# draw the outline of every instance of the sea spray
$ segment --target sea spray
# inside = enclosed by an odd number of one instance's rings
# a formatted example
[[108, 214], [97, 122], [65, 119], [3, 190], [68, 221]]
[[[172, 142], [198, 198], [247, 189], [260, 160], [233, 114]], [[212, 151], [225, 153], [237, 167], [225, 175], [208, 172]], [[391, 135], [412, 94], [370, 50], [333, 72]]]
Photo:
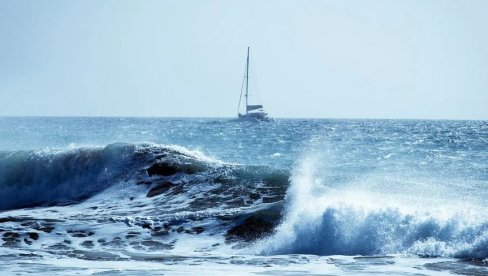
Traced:
[[316, 196], [320, 181], [317, 177], [316, 170], [320, 159], [315, 155], [310, 154], [300, 160], [292, 171], [290, 180], [291, 184], [285, 196], [285, 204], [284, 217], [282, 222], [277, 228], [274, 236], [268, 239], [260, 241], [255, 244], [254, 250], [260, 251], [264, 254], [274, 254], [286, 249], [288, 245], [296, 243], [297, 235], [297, 231], [300, 231], [300, 227], [314, 228], [317, 221], [317, 216], [321, 214], [316, 212], [319, 200]]
[[253, 249], [265, 255], [286, 254], [347, 255], [373, 255], [394, 254], [430, 257], [450, 257], [483, 259], [488, 256], [488, 218], [483, 212], [481, 206], [469, 205], [455, 205], [450, 202], [440, 203], [434, 199], [430, 202], [424, 200], [425, 196], [418, 195], [417, 199], [411, 194], [399, 194], [395, 191], [368, 189], [374, 181], [366, 179], [358, 183], [351, 183], [338, 187], [329, 187], [319, 172], [323, 173], [323, 158], [318, 158], [317, 154], [309, 154], [300, 160], [292, 172], [291, 185], [285, 197], [285, 212], [281, 224], [277, 227], [274, 235], [255, 244]]
[[[7, 273], [67, 274], [127, 270], [137, 274], [147, 274], [214, 271], [272, 274], [288, 273], [333, 274], [470, 274], [487, 275], [487, 268], [480, 259], [486, 258], [488, 245], [488, 219], [486, 213], [488, 162], [486, 122], [468, 121], [376, 120], [296, 120], [280, 119], [270, 124], [252, 124], [228, 120], [140, 118], [1, 118], [0, 124], [0, 184], [0, 201], [7, 205], [0, 215], [0, 264]], [[34, 208], [11, 207], [18, 199]], [[161, 270], [141, 271], [157, 265]]]

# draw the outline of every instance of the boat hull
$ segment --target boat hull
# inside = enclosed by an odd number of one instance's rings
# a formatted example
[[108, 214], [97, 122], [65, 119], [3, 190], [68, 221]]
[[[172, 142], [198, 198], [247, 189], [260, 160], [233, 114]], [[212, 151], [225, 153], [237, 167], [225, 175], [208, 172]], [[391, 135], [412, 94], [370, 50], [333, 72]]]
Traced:
[[256, 112], [256, 113], [238, 114], [238, 118], [239, 120], [248, 121], [271, 121], [271, 119], [269, 118], [267, 113], [261, 112]]

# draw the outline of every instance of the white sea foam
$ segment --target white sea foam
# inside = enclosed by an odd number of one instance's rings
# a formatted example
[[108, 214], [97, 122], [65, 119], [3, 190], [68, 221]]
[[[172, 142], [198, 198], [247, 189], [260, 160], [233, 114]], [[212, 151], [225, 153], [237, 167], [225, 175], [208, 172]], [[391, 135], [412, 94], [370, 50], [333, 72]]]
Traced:
[[368, 190], [368, 185], [345, 185], [339, 188], [328, 187], [317, 171], [322, 161], [316, 154], [308, 154], [298, 163], [291, 176], [291, 187], [287, 190], [285, 213], [282, 223], [277, 227], [276, 232], [271, 238], [260, 241], [253, 249], [265, 254], [290, 254], [294, 253], [326, 255], [337, 255], [411, 254], [425, 256], [436, 256], [483, 259], [488, 257], [488, 217], [483, 211], [483, 207], [471, 204], [455, 205], [449, 201], [432, 198], [432, 202], [426, 201], [426, 197], [421, 195], [403, 194], [388, 191]]
[[[67, 274], [194, 274], [352, 274], [356, 275], [405, 274], [443, 275], [449, 273], [486, 275], [487, 269], [479, 259], [487, 257], [488, 239], [488, 219], [484, 211], [488, 194], [486, 188], [486, 123], [477, 122], [308, 120], [279, 120], [272, 124], [245, 124], [225, 121], [216, 122], [151, 119], [68, 119], [60, 120], [16, 119], [5, 127], [5, 119], [0, 122], [0, 188], [0, 204], [22, 201], [36, 208], [7, 207], [1, 217], [0, 271], [5, 274], [35, 273], [40, 275]], [[169, 165], [176, 173], [149, 175], [147, 169], [156, 164]], [[167, 181], [174, 184], [170, 189], [149, 198], [147, 193]], [[272, 234], [249, 249], [249, 241], [273, 230]], [[154, 141], [158, 143], [117, 144], [117, 141]], [[304, 146], [316, 146], [307, 154], [299, 154]], [[287, 190], [291, 167], [291, 186]], [[65, 130], [57, 131], [60, 124]]]
[[[182, 146], [174, 145], [163, 145], [151, 143], [138, 143], [136, 144], [113, 144], [105, 146], [87, 146], [71, 145], [65, 148], [46, 148], [38, 150], [6, 152], [0, 153], [0, 193], [6, 195], [17, 195], [16, 197], [0, 197], [0, 210], [20, 207], [33, 206], [41, 204], [64, 203], [76, 202], [116, 184], [120, 181], [127, 178], [125, 174], [130, 173], [129, 178], [146, 166], [146, 159], [163, 151], [169, 151], [177, 158], [186, 156], [193, 160], [207, 164], [213, 167], [223, 165], [222, 161], [209, 157], [197, 150], [190, 150]], [[138, 152], [147, 157], [141, 159], [137, 156]]]

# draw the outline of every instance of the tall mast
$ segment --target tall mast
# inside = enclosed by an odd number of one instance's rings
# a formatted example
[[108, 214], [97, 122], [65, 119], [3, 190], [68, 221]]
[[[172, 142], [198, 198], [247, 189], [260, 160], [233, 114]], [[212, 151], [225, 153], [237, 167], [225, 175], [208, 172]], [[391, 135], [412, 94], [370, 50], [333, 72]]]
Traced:
[[249, 69], [249, 47], [248, 47], [247, 51], [247, 55], [246, 72], [246, 95], [245, 93], [246, 101], [246, 115], [248, 112], [248, 85]]

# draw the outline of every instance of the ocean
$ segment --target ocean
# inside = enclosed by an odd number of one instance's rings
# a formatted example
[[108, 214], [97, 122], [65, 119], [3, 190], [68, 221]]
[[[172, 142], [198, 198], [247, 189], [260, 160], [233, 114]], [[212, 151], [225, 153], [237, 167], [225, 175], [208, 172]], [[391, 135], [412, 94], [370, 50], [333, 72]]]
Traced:
[[229, 119], [80, 117], [0, 117], [0, 274], [17, 275], [32, 273], [39, 275], [365, 275], [488, 275], [488, 188], [488, 121], [289, 119], [277, 119], [272, 122], [248, 122]]

